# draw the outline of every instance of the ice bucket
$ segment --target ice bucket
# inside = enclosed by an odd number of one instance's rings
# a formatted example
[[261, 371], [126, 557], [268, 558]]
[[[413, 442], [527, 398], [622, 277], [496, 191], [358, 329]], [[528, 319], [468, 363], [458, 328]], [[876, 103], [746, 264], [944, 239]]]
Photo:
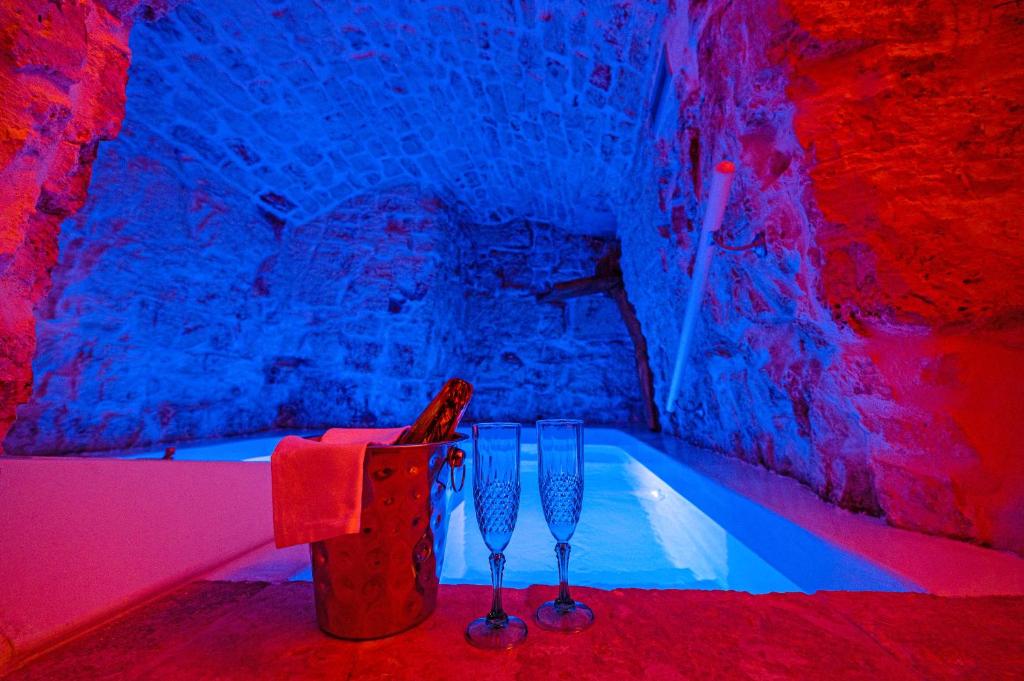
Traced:
[[315, 603], [318, 625], [326, 634], [345, 639], [374, 639], [399, 633], [416, 625], [428, 617], [435, 608], [448, 524], [447, 488], [453, 483], [460, 490], [466, 472], [461, 466], [463, 454], [456, 445], [466, 437], [458, 433], [455, 440], [434, 443], [367, 447], [365, 459], [360, 533], [340, 536], [310, 544]]

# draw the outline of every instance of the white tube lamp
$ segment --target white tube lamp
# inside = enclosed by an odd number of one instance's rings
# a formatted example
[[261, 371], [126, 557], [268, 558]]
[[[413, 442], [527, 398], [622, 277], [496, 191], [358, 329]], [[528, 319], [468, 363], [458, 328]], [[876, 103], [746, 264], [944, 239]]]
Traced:
[[719, 229], [727, 202], [731, 184], [735, 173], [735, 165], [729, 161], [722, 161], [716, 165], [713, 174], [708, 202], [698, 242], [693, 275], [687, 301], [671, 383], [665, 406], [666, 413], [673, 412], [683, 376], [683, 369], [688, 357], [693, 331], [706, 288], [707, 277], [712, 253], [710, 247], [713, 233]]

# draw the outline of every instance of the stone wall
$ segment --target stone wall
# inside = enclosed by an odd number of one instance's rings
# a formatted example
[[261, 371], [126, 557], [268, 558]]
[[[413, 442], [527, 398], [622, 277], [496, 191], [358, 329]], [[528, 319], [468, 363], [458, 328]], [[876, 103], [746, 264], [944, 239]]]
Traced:
[[[5, 88], [3, 182], [5, 216], [0, 265], [3, 317], [0, 363], [0, 440], [30, 392], [35, 345], [32, 310], [45, 293], [57, 253], [57, 227], [81, 205], [98, 141], [116, 136], [122, 113], [130, 20], [135, 12], [150, 20], [135, 27], [129, 95], [134, 121], [127, 146], [110, 152], [108, 174], [86, 221], [69, 224], [62, 290], [81, 289], [89, 324], [145, 330], [141, 311], [112, 310], [116, 319], [101, 322], [103, 295], [125, 298], [131, 274], [143, 279], [143, 264], [134, 262], [124, 271], [111, 261], [118, 252], [148, 257], [158, 235], [183, 248], [181, 256], [162, 253], [148, 264], [175, 270], [187, 286], [209, 286], [195, 261], [200, 254], [186, 242], [218, 227], [218, 240], [236, 245], [242, 270], [265, 265], [267, 239], [329, 220], [338, 206], [365, 204], [368, 196], [416, 186], [420, 197], [435, 197], [465, 222], [495, 226], [529, 218], [573, 233], [614, 233], [608, 201], [632, 155], [639, 120], [636, 109], [662, 8], [656, 3], [629, 4], [569, 2], [547, 11], [525, 5], [470, 2], [460, 5], [363, 3], [335, 13], [312, 3], [272, 4], [249, 0], [213, 4], [133, 1], [3, 4]], [[207, 434], [214, 426], [200, 424], [210, 402], [229, 400], [228, 393], [202, 397], [186, 408], [184, 393], [167, 396], [173, 406], [158, 405], [167, 382], [110, 393], [110, 357], [154, 362], [133, 333], [123, 334], [128, 348], [92, 347], [95, 329], [58, 330], [52, 325], [73, 323], [58, 292], [39, 313], [54, 332], [38, 359], [45, 372], [60, 367], [67, 379], [36, 376], [37, 401], [25, 408], [15, 442], [38, 451], [118, 444], [178, 433], [163, 422], [180, 420], [182, 433]], [[303, 397], [296, 396], [271, 423], [301, 422]], [[163, 408], [163, 416], [131, 416], [117, 400], [137, 400], [140, 406]], [[100, 260], [114, 283], [102, 284], [77, 248]], [[268, 423], [264, 416], [241, 416], [224, 433]], [[99, 401], [74, 418], [80, 388]], [[152, 281], [142, 289], [162, 300], [191, 293], [163, 291]], [[218, 337], [234, 333], [245, 323], [217, 319]], [[193, 327], [181, 309], [161, 329]], [[254, 234], [224, 236], [228, 210], [237, 228]], [[355, 395], [350, 414], [366, 414], [366, 396]], [[239, 380], [264, 369], [242, 361]], [[628, 420], [630, 413], [612, 408], [604, 420]], [[225, 301], [235, 294], [225, 282], [213, 282]], [[84, 347], [65, 347], [73, 336], [83, 340]], [[143, 230], [147, 211], [157, 223]], [[120, 195], [133, 214], [116, 206]]]
[[7, 450], [22, 453], [57, 453], [226, 436], [276, 428], [352, 423], [370, 425], [401, 423], [431, 396], [449, 371], [454, 324], [461, 305], [450, 264], [455, 254], [448, 217], [437, 202], [408, 189], [347, 202], [321, 218], [294, 226], [272, 219], [233, 189], [210, 181], [201, 165], [182, 158], [136, 120], [130, 104], [122, 136], [101, 150], [90, 200], [78, 216], [64, 224], [53, 289], [39, 311], [39, 340], [33, 393], [6, 440]]
[[57, 257], [56, 235], [60, 221], [77, 210], [84, 200], [98, 141], [116, 136], [123, 114], [125, 82], [129, 59], [130, 3], [111, 3], [93, 0], [63, 3], [28, 0], [0, 3], [0, 143], [0, 442], [14, 419], [16, 405], [26, 401], [32, 387], [31, 361], [35, 348], [33, 307], [49, 286], [49, 271]]
[[273, 219], [234, 190], [209, 180], [202, 165], [182, 158], [134, 117], [131, 104], [122, 135], [100, 152], [89, 202], [77, 217], [64, 224], [52, 291], [40, 309], [35, 391], [6, 440], [7, 450], [19, 453], [61, 453], [225, 436], [278, 428], [315, 428], [341, 424], [390, 425], [409, 422], [449, 375], [462, 375], [478, 388], [469, 418], [482, 419], [576, 415], [600, 422], [625, 422], [637, 419], [639, 392], [630, 365], [633, 350], [612, 302], [603, 297], [558, 306], [537, 304], [534, 294], [558, 280], [588, 275], [607, 243], [602, 239], [568, 234], [544, 224], [520, 222], [491, 227], [457, 224], [442, 203], [411, 188], [347, 201], [319, 219], [293, 226]]
[[1024, 367], [1024, 299], [1019, 232], [1021, 145], [1015, 121], [1024, 81], [1012, 55], [1022, 56], [1019, 9], [1008, 5], [965, 8], [937, 1], [881, 4], [852, 13], [844, 3], [742, 1], [678, 6], [665, 31], [672, 72], [671, 116], [653, 129], [638, 168], [648, 178], [624, 197], [630, 210], [619, 212], [625, 277], [650, 343], [659, 403], [667, 390], [711, 167], [725, 157], [740, 164], [721, 235], [727, 243], [745, 244], [764, 232], [768, 248], [737, 253], [716, 249], [695, 347], [676, 413], [666, 420], [669, 429], [687, 439], [795, 477], [843, 507], [885, 516], [892, 524], [1024, 550], [1024, 466], [1021, 371]]
[[[616, 422], [634, 419], [635, 379], [600, 363], [628, 356], [625, 334], [605, 300], [537, 307], [523, 281], [540, 288], [553, 279], [586, 274], [601, 246], [571, 235], [615, 231], [607, 200], [631, 158], [638, 120], [636, 109], [661, 7], [654, 3], [634, 7], [574, 2], [551, 10], [473, 2], [458, 6], [366, 3], [327, 13], [314, 3], [279, 4], [238, 0], [211, 5], [186, 1], [162, 18], [150, 7], [133, 31], [128, 123], [122, 139], [101, 154], [102, 179], [82, 218], [65, 223], [57, 288], [37, 312], [45, 331], [36, 359], [35, 393], [6, 444], [18, 451], [48, 452], [125, 446], [158, 440], [222, 435], [278, 426], [408, 419], [408, 404], [419, 404], [453, 365], [480, 375], [490, 388], [517, 386], [516, 362], [522, 362], [524, 410], [533, 416], [550, 408]], [[482, 277], [469, 289], [475, 324], [514, 309], [515, 318], [473, 330], [472, 363], [455, 361], [450, 329], [462, 306], [438, 293], [460, 271], [450, 234], [456, 223], [494, 232], [514, 223], [536, 235], [538, 246], [522, 250], [513, 242], [485, 257], [465, 260]], [[31, 334], [16, 332], [18, 392], [3, 403], [8, 411], [29, 396]], [[532, 324], [554, 334], [543, 354], [521, 335]], [[57, 223], [68, 211], [49, 221], [47, 262], [32, 255], [33, 266], [53, 267]], [[492, 300], [480, 300], [487, 282], [506, 275], [516, 278]], [[119, 108], [128, 50], [121, 50], [121, 79], [105, 78]], [[18, 296], [24, 326], [45, 285], [32, 296]], [[328, 322], [366, 307], [344, 334]], [[296, 271], [308, 248], [316, 251], [312, 272]], [[476, 416], [509, 411], [497, 397]], [[547, 252], [561, 232], [571, 241]], [[489, 361], [489, 338], [502, 347]], [[330, 271], [332, 261], [356, 270]]]
[[846, 354], [847, 366], [873, 365], [874, 394], [854, 391], [853, 401], [865, 427], [886, 440], [873, 454], [879, 500], [893, 523], [1024, 551], [1024, 372], [1024, 248], [1019, 211], [1024, 202], [1024, 146], [1019, 122], [1024, 93], [1022, 10], [1016, 3], [883, 2], [854, 19], [843, 7], [793, 0], [785, 5], [791, 19], [806, 29], [793, 37], [794, 66], [789, 93], [796, 107], [794, 127], [801, 145], [814, 154], [810, 177], [821, 218], [816, 240], [822, 252], [820, 294], [840, 325], [857, 335]]
[[525, 220], [496, 225], [475, 225], [416, 187], [403, 187], [346, 200], [314, 220], [293, 224], [221, 179], [207, 164], [180, 149], [148, 114], [147, 81], [134, 78], [129, 89], [128, 111], [121, 136], [100, 149], [89, 199], [80, 213], [63, 224], [52, 290], [38, 308], [39, 341], [33, 394], [4, 443], [9, 452], [42, 454], [118, 448], [240, 434], [276, 428], [315, 428], [342, 424], [389, 425], [409, 422], [449, 375], [461, 375], [478, 386], [470, 417], [476, 419], [575, 415], [599, 422], [635, 422], [639, 409], [639, 390], [631, 367], [632, 347], [612, 302], [603, 297], [558, 306], [537, 304], [534, 295], [556, 281], [589, 275], [608, 242]]
[[267, 210], [293, 222], [306, 222], [333, 209], [339, 202], [399, 185], [415, 185], [440, 198], [473, 222], [499, 224], [515, 219], [533, 219], [582, 233], [615, 232], [608, 201], [616, 192], [634, 152], [644, 80], [653, 51], [662, 3], [564, 2], [546, 10], [531, 3], [463, 2], [363, 2], [328, 8], [316, 2], [275, 3], [264, 0], [222, 0], [216, 3], [186, 2], [160, 21], [139, 26], [133, 34], [133, 80], [145, 81], [146, 97], [135, 102], [142, 117], [165, 130], [169, 141]]
[[[693, 354], [677, 411], [663, 421], [678, 436], [798, 478], [831, 502], [912, 528], [1024, 551], [1024, 277], [1020, 221], [1021, 10], [1016, 3], [882, 2], [850, 12], [849, 3], [790, 0], [525, 3], [366, 3], [326, 12], [317, 4], [232, 0], [187, 4], [133, 31], [128, 123], [119, 141], [99, 147], [99, 178], [84, 214], [65, 221], [55, 288], [37, 309], [41, 333], [33, 396], [6, 444], [22, 451], [71, 451], [293, 426], [405, 421], [446, 374], [458, 372], [479, 385], [474, 418], [572, 414], [606, 422], [635, 420], [639, 409], [628, 340], [609, 302], [600, 298], [537, 306], [532, 295], [555, 281], [585, 275], [615, 233], [622, 239], [624, 278], [648, 339], [659, 402], [664, 402], [711, 168], [724, 157], [738, 161], [739, 170], [721, 237], [736, 245], [764, 236], [764, 250], [716, 251]], [[29, 391], [34, 305], [43, 300], [56, 256], [56, 227], [81, 205], [98, 141], [118, 133], [131, 2], [3, 3], [2, 121], [0, 268], [0, 437]]]
[[464, 319], [458, 340], [463, 373], [474, 382], [477, 392], [467, 416], [472, 419], [531, 421], [538, 418], [579, 417], [591, 423], [636, 423], [642, 412], [632, 344], [614, 302], [604, 294], [584, 297], [557, 304], [537, 303], [535, 295], [557, 282], [593, 275], [596, 262], [611, 244], [605, 239], [574, 234], [542, 223], [517, 221], [502, 225], [467, 224], [462, 227], [461, 287], [464, 293]]

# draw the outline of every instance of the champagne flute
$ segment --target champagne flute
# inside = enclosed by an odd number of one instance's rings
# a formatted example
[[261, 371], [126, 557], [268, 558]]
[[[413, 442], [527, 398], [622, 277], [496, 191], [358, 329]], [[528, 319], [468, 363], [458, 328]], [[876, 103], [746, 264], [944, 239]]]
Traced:
[[570, 597], [567, 575], [570, 546], [569, 542], [574, 532], [581, 513], [584, 483], [583, 421], [574, 419], [549, 419], [537, 421], [538, 453], [538, 477], [543, 510], [549, 528], [557, 543], [555, 549], [558, 562], [559, 580], [558, 598], [540, 605], [535, 615], [538, 625], [547, 630], [577, 632], [589, 627], [594, 622], [594, 615], [590, 607]]
[[489, 649], [509, 649], [524, 641], [527, 635], [527, 626], [523, 620], [504, 612], [501, 600], [502, 577], [505, 560], [503, 553], [510, 540], [517, 520], [520, 498], [520, 423], [480, 423], [473, 426], [473, 493], [477, 522], [484, 541], [489, 549], [493, 591], [491, 608], [488, 614], [473, 621], [468, 625], [465, 634], [467, 641], [477, 647]]

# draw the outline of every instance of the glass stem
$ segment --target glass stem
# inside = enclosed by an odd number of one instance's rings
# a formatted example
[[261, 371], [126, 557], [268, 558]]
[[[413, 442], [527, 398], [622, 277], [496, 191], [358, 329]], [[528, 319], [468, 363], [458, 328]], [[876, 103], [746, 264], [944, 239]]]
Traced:
[[559, 582], [559, 593], [555, 602], [559, 605], [567, 606], [576, 604], [570, 595], [567, 576], [570, 551], [570, 546], [568, 542], [557, 542], [555, 549], [558, 564]]
[[508, 616], [503, 610], [501, 598], [501, 592], [503, 572], [505, 561], [503, 554], [499, 552], [492, 552], [489, 559], [491, 570], [493, 594], [491, 608], [487, 616], [487, 620], [491, 625], [500, 626], [504, 626], [508, 620]]

